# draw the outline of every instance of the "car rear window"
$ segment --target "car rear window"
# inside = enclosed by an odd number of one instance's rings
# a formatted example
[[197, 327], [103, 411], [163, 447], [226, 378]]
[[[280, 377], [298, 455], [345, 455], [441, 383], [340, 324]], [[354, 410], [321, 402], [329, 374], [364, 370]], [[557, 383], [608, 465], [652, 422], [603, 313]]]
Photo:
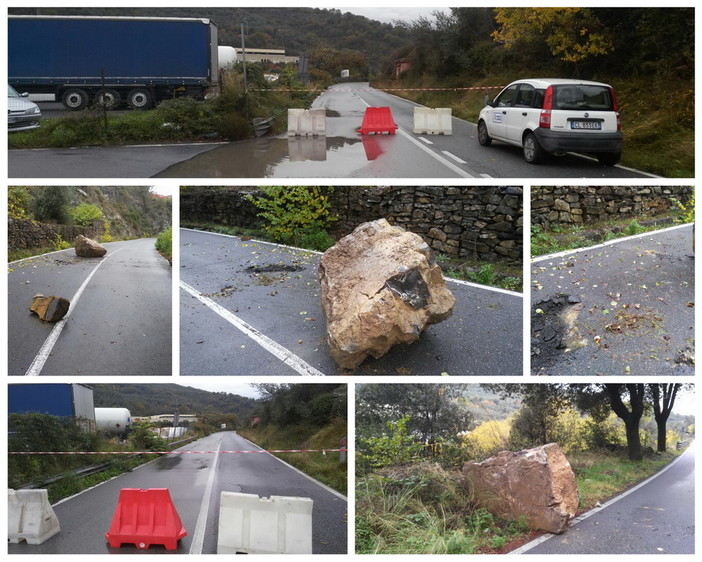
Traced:
[[604, 86], [575, 84], [554, 85], [553, 105], [553, 109], [570, 110], [613, 110], [613, 102], [609, 87]]

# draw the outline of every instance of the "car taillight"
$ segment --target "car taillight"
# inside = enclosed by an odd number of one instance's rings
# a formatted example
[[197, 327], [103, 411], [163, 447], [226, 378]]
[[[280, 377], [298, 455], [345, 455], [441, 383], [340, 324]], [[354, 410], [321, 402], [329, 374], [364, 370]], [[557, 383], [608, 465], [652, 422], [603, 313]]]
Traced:
[[616, 114], [617, 124], [617, 130], [620, 131], [622, 127], [621, 126], [621, 120], [619, 112], [618, 101], [614, 90], [610, 87], [609, 89], [612, 100], [612, 107]]
[[550, 128], [551, 124], [551, 113], [553, 97], [553, 90], [552, 86], [548, 86], [545, 93], [544, 98], [542, 109], [539, 120], [539, 128]]

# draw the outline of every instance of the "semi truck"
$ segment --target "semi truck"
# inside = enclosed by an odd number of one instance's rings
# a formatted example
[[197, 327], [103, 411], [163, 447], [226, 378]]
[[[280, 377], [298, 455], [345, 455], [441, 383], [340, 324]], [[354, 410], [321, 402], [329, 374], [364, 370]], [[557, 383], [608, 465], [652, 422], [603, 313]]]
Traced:
[[18, 414], [34, 413], [51, 415], [59, 417], [73, 417], [83, 425], [85, 430], [95, 430], [95, 411], [93, 397], [93, 389], [89, 386], [82, 384], [54, 383], [43, 383], [35, 384], [26, 383], [8, 385], [8, 412]]
[[79, 110], [96, 103], [111, 110], [125, 102], [134, 109], [146, 109], [165, 99], [181, 96], [200, 98], [218, 83], [217, 25], [209, 19], [185, 18], [111, 17], [85, 16], [30, 16], [10, 15], [8, 19], [8, 81], [16, 90], [33, 94], [51, 94], [69, 110]]

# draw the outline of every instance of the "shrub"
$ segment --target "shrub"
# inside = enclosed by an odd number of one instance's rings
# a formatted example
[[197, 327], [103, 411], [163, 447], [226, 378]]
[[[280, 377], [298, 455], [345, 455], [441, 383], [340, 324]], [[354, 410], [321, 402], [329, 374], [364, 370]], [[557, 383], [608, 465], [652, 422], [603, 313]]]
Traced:
[[329, 199], [326, 193], [333, 189], [315, 186], [263, 186], [263, 196], [249, 196], [248, 198], [261, 212], [257, 214], [269, 223], [263, 227], [272, 237], [277, 242], [288, 244], [300, 244], [303, 239], [314, 239], [319, 242], [319, 233], [323, 231], [338, 218], [331, 213]]
[[167, 258], [170, 263], [172, 260], [172, 228], [169, 228], [161, 232], [158, 236], [155, 243], [156, 249], [163, 255]]
[[103, 218], [103, 214], [100, 208], [94, 204], [82, 203], [76, 207], [70, 209], [69, 213], [73, 222], [80, 226], [89, 226], [96, 220]]

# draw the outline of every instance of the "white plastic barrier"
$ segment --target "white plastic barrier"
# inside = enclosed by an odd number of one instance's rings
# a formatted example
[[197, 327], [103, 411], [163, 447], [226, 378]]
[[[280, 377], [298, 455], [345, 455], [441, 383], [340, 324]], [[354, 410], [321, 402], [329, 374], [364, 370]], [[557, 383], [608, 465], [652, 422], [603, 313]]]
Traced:
[[48, 501], [48, 493], [46, 489], [30, 490], [16, 490], [8, 489], [8, 542], [17, 543], [24, 539], [28, 544], [35, 545], [41, 544], [59, 532], [60, 528], [58, 519]]
[[313, 500], [309, 498], [273, 496], [261, 499], [258, 495], [223, 491], [221, 495], [220, 502], [218, 543], [217, 554], [245, 553], [250, 554], [312, 554], [312, 518]]
[[439, 108], [435, 109], [422, 107], [414, 107], [414, 127], [413, 132], [416, 134], [435, 134], [452, 135], [452, 108]]
[[326, 133], [326, 109], [288, 109], [288, 136], [306, 136], [311, 135], [324, 136]]

